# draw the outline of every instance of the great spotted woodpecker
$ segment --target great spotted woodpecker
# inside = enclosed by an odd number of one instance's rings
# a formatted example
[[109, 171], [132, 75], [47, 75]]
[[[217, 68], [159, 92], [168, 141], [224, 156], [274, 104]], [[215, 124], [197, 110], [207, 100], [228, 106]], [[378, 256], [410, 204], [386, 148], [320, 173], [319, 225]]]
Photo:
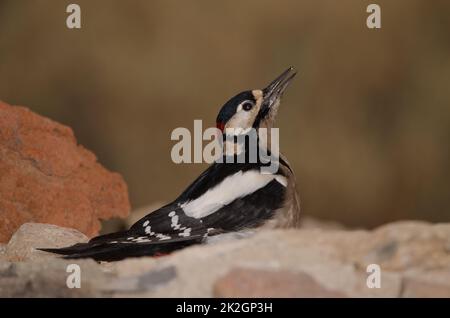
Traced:
[[[130, 257], [162, 255], [195, 244], [206, 243], [228, 235], [248, 233], [260, 228], [269, 227], [294, 227], [299, 225], [299, 215], [300, 211], [294, 175], [285, 158], [280, 155], [274, 160], [278, 160], [277, 170], [271, 173], [263, 172], [261, 168], [266, 164], [262, 160], [238, 162], [226, 160], [214, 162], [174, 201], [147, 215], [132, 226], [129, 230], [95, 237], [87, 243], [80, 243], [69, 247], [57, 249], [40, 249], [45, 251], [65, 255], [65, 258], [92, 258], [98, 261], [114, 261]], [[217, 117], [217, 126], [226, 138], [229, 130], [245, 131], [252, 128], [258, 132], [265, 128], [270, 134], [280, 103], [280, 98], [296, 73], [293, 68], [289, 68], [264, 89], [258, 89], [241, 92], [229, 100], [221, 109]], [[248, 150], [245, 143], [240, 152], [245, 154]], [[256, 140], [262, 140], [259, 132]], [[268, 138], [266, 133], [266, 148]]]

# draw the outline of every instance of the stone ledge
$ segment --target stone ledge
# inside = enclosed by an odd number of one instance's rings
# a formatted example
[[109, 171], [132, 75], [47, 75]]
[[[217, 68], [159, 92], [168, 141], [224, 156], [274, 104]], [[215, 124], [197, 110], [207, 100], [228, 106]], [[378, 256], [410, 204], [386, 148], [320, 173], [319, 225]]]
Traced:
[[[52, 254], [33, 251], [32, 248], [53, 242], [54, 246], [69, 245], [87, 238], [73, 230], [43, 224], [28, 224], [23, 226], [6, 247], [4, 254], [0, 253], [0, 286], [9, 286], [0, 290], [0, 296], [33, 296], [44, 295], [124, 297], [208, 297], [221, 296], [252, 297], [256, 296], [269, 297], [279, 296], [306, 297], [448, 297], [450, 289], [450, 224], [433, 224], [409, 221], [389, 224], [372, 231], [325, 230], [321, 229], [277, 230], [263, 231], [250, 238], [224, 242], [211, 245], [190, 247], [167, 256], [155, 258], [146, 257], [99, 264], [89, 260], [64, 261]], [[70, 263], [82, 264], [85, 289], [77, 292], [68, 292], [65, 284], [66, 266]], [[372, 262], [381, 266], [381, 288], [368, 288], [366, 282], [368, 275], [366, 268]], [[35, 285], [33, 292], [26, 290], [27, 282]], [[10, 255], [22, 255], [26, 256], [14, 259]], [[50, 278], [51, 285], [44, 283]], [[11, 275], [15, 272], [21, 275]]]

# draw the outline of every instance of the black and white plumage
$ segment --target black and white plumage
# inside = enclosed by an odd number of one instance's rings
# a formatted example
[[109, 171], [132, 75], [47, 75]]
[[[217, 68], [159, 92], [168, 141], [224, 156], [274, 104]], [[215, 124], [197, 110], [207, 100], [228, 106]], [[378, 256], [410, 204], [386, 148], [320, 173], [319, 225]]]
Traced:
[[[152, 256], [169, 253], [187, 246], [206, 242], [211, 237], [218, 235], [263, 227], [291, 227], [299, 224], [299, 202], [295, 188], [294, 174], [284, 158], [281, 154], [278, 160], [278, 170], [272, 173], [262, 173], [261, 168], [267, 164], [258, 159], [256, 162], [230, 163], [225, 158], [220, 162], [215, 162], [207, 169], [173, 202], [149, 214], [134, 224], [129, 230], [95, 237], [87, 243], [81, 243], [65, 248], [40, 250], [61, 254], [68, 258], [92, 258], [99, 261], [111, 261], [140, 256]], [[295, 74], [291, 67], [263, 90], [245, 91], [230, 99], [222, 108], [217, 118], [217, 126], [226, 134], [228, 128], [241, 129], [266, 127], [271, 128], [279, 106], [281, 96]], [[247, 150], [245, 146], [239, 151], [245, 154]]]

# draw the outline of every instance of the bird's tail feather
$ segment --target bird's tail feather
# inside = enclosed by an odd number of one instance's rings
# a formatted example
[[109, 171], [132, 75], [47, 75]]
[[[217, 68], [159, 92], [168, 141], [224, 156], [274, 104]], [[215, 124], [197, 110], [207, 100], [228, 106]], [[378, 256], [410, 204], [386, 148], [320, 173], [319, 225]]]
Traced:
[[109, 234], [93, 238], [88, 243], [79, 243], [68, 247], [60, 248], [38, 248], [38, 250], [64, 255], [65, 260], [66, 259], [92, 258], [97, 261], [115, 261], [130, 257], [153, 256], [160, 254], [166, 254], [185, 247], [199, 243], [203, 240], [203, 235], [197, 235], [186, 237], [171, 238], [166, 240], [147, 240], [143, 242], [129, 241], [130, 234], [126, 231]]

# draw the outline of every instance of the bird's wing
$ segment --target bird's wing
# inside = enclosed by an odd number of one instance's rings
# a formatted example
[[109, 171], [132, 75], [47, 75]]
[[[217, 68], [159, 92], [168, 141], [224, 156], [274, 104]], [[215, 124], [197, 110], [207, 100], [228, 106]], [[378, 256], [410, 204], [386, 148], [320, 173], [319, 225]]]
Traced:
[[273, 174], [261, 173], [261, 165], [257, 163], [253, 164], [246, 163], [236, 164], [216, 163], [210, 167], [191, 184], [177, 200], [185, 215], [191, 216], [201, 221], [204, 228], [211, 229], [209, 233], [234, 231], [259, 225], [273, 216], [275, 211], [282, 207], [286, 193], [287, 179], [285, 175], [280, 172]]
[[193, 235], [206, 235], [210, 230], [221, 231], [233, 231], [248, 227], [256, 226], [273, 216], [274, 211], [282, 207], [285, 197], [287, 182], [286, 174], [280, 170], [274, 174], [261, 173], [261, 163], [245, 163], [239, 164], [215, 163], [207, 169], [172, 203], [144, 217], [131, 227], [130, 231], [134, 236], [147, 235], [151, 233], [159, 238], [163, 235], [173, 238], [178, 237], [187, 237]]

